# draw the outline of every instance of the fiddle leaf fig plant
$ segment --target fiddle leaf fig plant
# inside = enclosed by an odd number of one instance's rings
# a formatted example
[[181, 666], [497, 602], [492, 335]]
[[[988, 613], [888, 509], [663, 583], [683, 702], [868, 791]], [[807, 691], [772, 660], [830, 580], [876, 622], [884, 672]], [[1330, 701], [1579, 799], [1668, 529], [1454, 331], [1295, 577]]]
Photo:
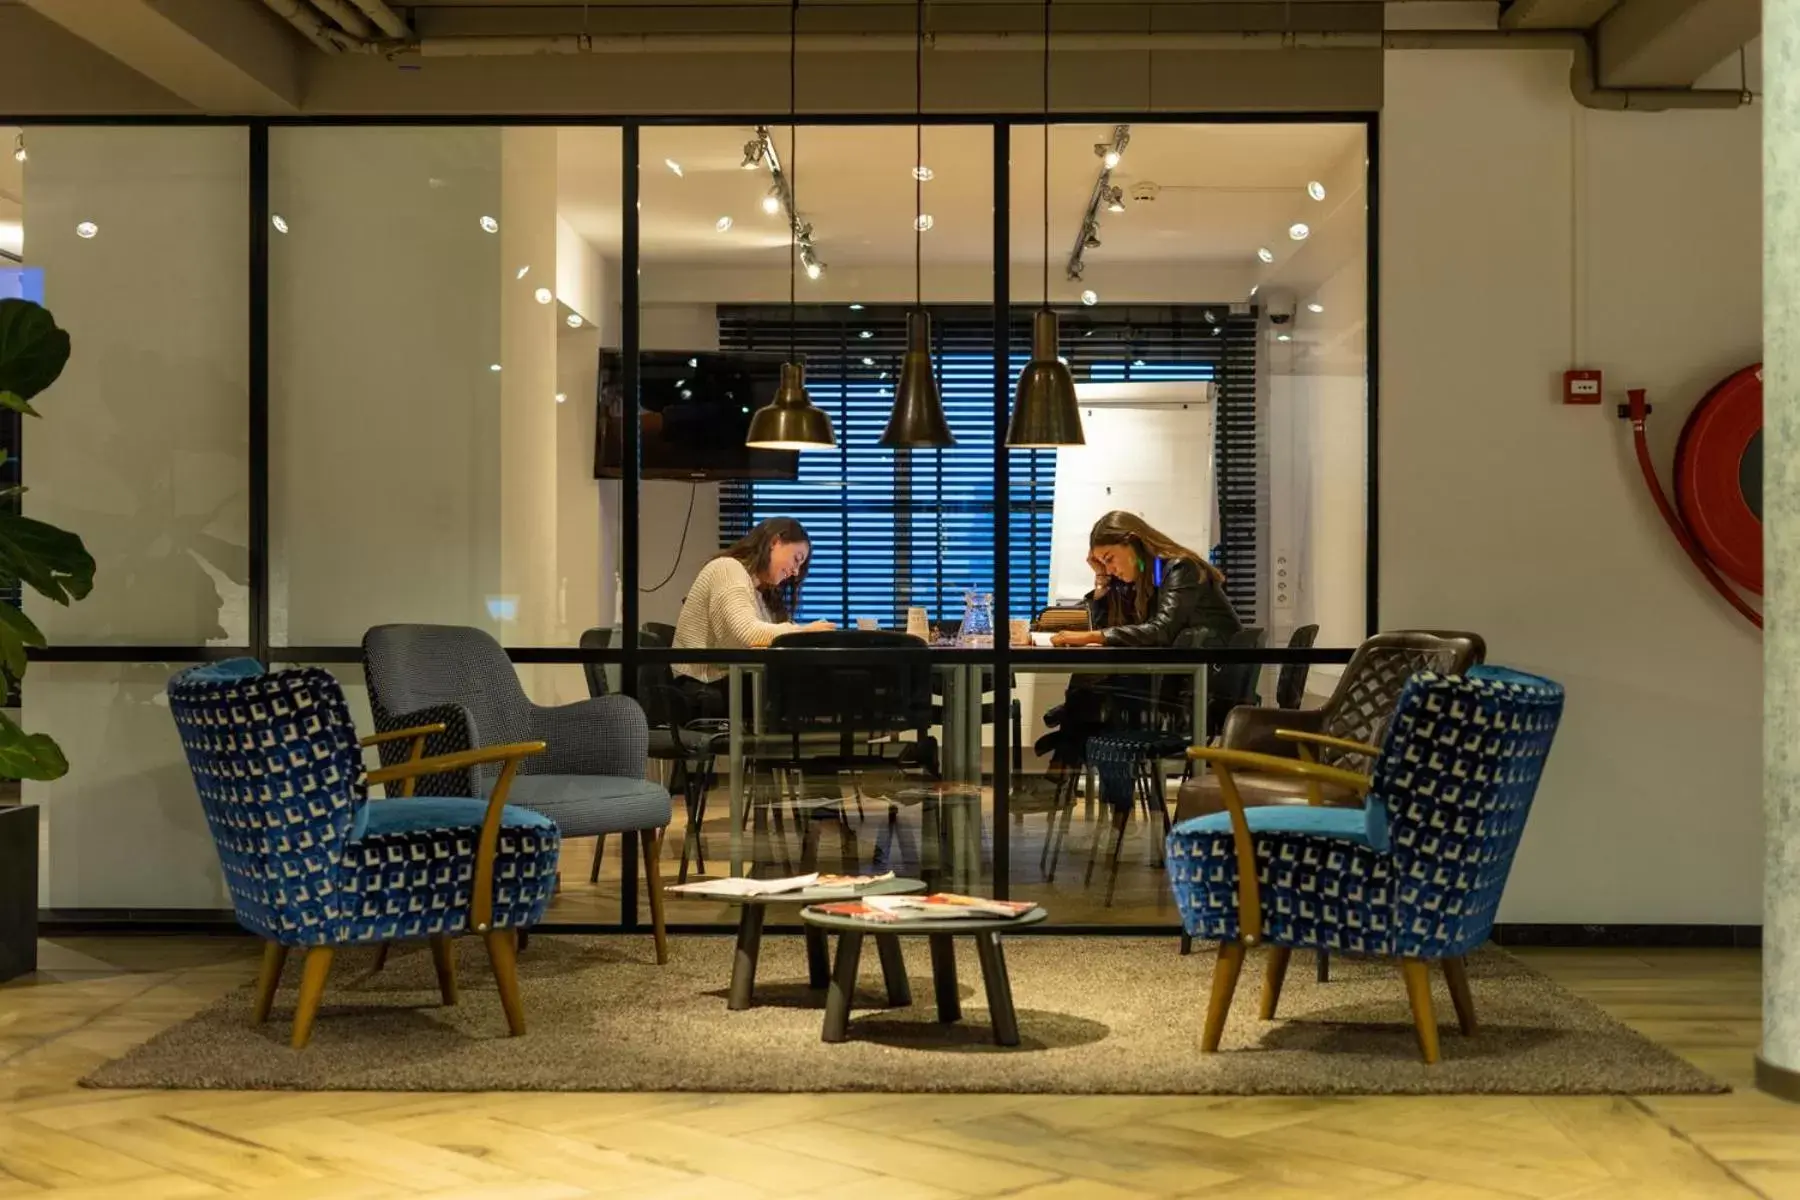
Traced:
[[[78, 535], [21, 515], [18, 500], [24, 487], [0, 487], [0, 586], [9, 591], [25, 586], [64, 606], [84, 598], [91, 590], [97, 566]], [[72, 341], [43, 306], [19, 299], [0, 299], [0, 406], [34, 418], [41, 416], [31, 402], [55, 382], [68, 361]], [[65, 775], [69, 766], [60, 748], [49, 735], [29, 733], [0, 712], [0, 777], [49, 781]], [[0, 599], [0, 667], [14, 682], [23, 681], [28, 665], [27, 648], [45, 646], [44, 634], [11, 599]], [[0, 451], [0, 467], [9, 459]]]

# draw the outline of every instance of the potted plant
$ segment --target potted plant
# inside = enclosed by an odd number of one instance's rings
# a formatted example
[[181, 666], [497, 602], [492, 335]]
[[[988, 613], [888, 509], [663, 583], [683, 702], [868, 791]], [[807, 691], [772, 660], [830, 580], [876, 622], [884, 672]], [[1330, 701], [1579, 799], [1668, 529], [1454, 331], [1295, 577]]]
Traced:
[[[78, 535], [23, 516], [19, 499], [25, 488], [15, 485], [0, 488], [0, 664], [12, 692], [24, 678], [28, 664], [28, 648], [44, 646], [44, 635], [24, 613], [19, 602], [24, 586], [65, 606], [86, 596], [92, 587], [96, 564]], [[35, 806], [0, 807], [0, 981], [36, 969], [38, 814]], [[33, 418], [40, 416], [31, 403], [57, 380], [69, 359], [71, 340], [42, 306], [16, 298], [0, 300], [0, 406]], [[48, 734], [29, 733], [4, 713], [0, 713], [0, 778], [46, 781], [65, 775], [69, 766], [60, 748]], [[0, 449], [0, 467], [7, 463], [7, 453]]]

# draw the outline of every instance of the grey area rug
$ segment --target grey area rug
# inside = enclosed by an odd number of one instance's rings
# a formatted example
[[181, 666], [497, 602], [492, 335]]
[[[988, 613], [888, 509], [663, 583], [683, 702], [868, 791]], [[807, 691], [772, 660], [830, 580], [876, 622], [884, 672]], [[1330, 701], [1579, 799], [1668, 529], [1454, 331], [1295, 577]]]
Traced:
[[905, 1009], [884, 1008], [873, 946], [864, 951], [862, 990], [846, 1044], [821, 1043], [823, 993], [808, 989], [801, 938], [771, 934], [764, 942], [756, 1008], [734, 1013], [725, 1009], [733, 940], [719, 935], [676, 938], [668, 965], [654, 966], [649, 937], [535, 937], [519, 962], [529, 1032], [511, 1039], [479, 940], [458, 943], [460, 1004], [442, 1008], [425, 948], [398, 948], [378, 975], [369, 952], [339, 953], [310, 1047], [300, 1052], [287, 1047], [299, 965], [294, 955], [268, 1025], [250, 1025], [251, 989], [236, 991], [82, 1081], [94, 1087], [437, 1091], [1004, 1092], [1293, 1095], [1446, 1093], [1595, 1094], [1705, 1093], [1730, 1089], [1498, 949], [1484, 949], [1467, 964], [1481, 1028], [1472, 1039], [1460, 1036], [1441, 976], [1435, 978], [1443, 1061], [1429, 1068], [1419, 1060], [1403, 986], [1394, 966], [1334, 959], [1330, 983], [1316, 983], [1310, 954], [1296, 952], [1276, 1022], [1257, 1019], [1263, 959], [1249, 955], [1221, 1052], [1205, 1055], [1197, 1048], [1214, 958], [1209, 946], [1180, 957], [1171, 938], [1015, 936], [1005, 941], [1023, 1045], [1005, 1050], [992, 1044], [979, 968], [969, 939], [957, 939], [963, 1022], [937, 1024], [926, 944], [903, 938], [914, 1003]]

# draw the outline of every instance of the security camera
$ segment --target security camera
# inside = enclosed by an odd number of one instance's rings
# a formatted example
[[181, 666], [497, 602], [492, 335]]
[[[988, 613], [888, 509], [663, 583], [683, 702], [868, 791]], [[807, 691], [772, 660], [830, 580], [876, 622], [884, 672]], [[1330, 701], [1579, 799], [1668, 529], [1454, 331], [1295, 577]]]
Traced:
[[1263, 302], [1264, 310], [1272, 324], [1282, 326], [1290, 324], [1296, 315], [1298, 304], [1297, 299], [1293, 292], [1285, 289], [1270, 289], [1265, 295]]

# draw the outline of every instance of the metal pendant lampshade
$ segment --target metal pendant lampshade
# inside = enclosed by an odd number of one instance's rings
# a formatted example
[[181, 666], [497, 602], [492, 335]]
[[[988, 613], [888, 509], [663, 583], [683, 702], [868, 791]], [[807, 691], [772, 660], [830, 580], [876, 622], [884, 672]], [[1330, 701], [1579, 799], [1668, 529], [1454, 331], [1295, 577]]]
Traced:
[[804, 368], [801, 363], [782, 363], [779, 387], [772, 403], [758, 410], [752, 417], [746, 438], [746, 446], [757, 449], [803, 451], [834, 448], [834, 434], [828, 414], [813, 405], [804, 387]]
[[892, 448], [933, 448], [953, 446], [955, 442], [946, 421], [931, 357], [931, 330], [929, 314], [922, 309], [915, 309], [907, 315], [907, 347], [902, 363], [890, 421], [880, 441], [881, 446]]
[[1005, 443], [1012, 448], [1043, 448], [1085, 444], [1074, 381], [1068, 367], [1058, 357], [1058, 319], [1054, 312], [1046, 308], [1035, 314], [1033, 329], [1033, 355], [1018, 381], [1014, 407]]

